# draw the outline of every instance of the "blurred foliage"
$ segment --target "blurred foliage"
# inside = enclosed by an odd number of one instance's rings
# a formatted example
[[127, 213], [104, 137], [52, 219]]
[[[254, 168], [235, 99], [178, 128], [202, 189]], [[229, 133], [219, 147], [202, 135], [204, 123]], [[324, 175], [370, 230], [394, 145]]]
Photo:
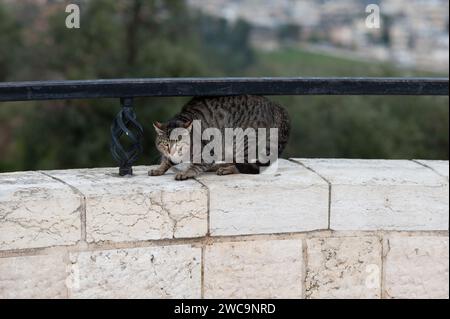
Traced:
[[[292, 120], [292, 135], [284, 156], [364, 158], [398, 158], [449, 159], [449, 97], [415, 96], [287, 96], [272, 98], [287, 106]], [[251, 75], [278, 74], [285, 76], [364, 76], [375, 77], [408, 76], [433, 76], [427, 72], [400, 70], [386, 64], [361, 62], [353, 60], [328, 56], [296, 49], [286, 49], [280, 51], [260, 54], [257, 68], [250, 70]]]
[[[298, 49], [284, 49], [274, 52], [256, 52], [250, 45], [251, 26], [242, 21], [230, 24], [221, 19], [189, 11], [182, 0], [111, 0], [81, 1], [81, 29], [65, 29], [64, 2], [45, 12], [37, 5], [30, 11], [30, 2], [6, 5], [0, 0], [0, 81], [142, 77], [260, 76], [414, 76], [427, 74], [397, 69], [387, 64], [361, 62], [327, 56]], [[273, 98], [287, 107], [292, 119], [292, 134], [285, 156], [310, 157], [413, 158], [448, 159], [448, 97], [412, 97], [314, 96], [302, 97], [286, 96]], [[120, 108], [118, 100], [104, 99], [98, 100], [86, 100], [1, 103], [0, 108], [0, 171], [105, 166], [114, 165], [109, 152], [109, 130], [113, 117]], [[155, 120], [164, 121], [177, 112], [187, 98], [149, 98], [136, 100], [136, 113], [145, 130], [145, 152], [138, 164], [156, 163], [158, 155], [153, 145], [154, 132], [150, 123]], [[280, 36], [290, 38], [294, 29], [285, 27]]]
[[22, 44], [20, 35], [21, 29], [20, 24], [16, 21], [10, 16], [10, 12], [0, 3], [0, 81], [5, 81], [14, 72], [13, 68], [18, 62], [17, 56]]

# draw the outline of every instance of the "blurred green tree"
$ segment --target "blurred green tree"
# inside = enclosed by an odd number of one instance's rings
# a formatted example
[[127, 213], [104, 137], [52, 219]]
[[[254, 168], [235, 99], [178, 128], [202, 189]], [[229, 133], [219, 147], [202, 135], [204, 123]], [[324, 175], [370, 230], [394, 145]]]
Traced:
[[[32, 41], [32, 45], [22, 53], [28, 63], [20, 67], [28, 69], [22, 73], [28, 79], [80, 79], [142, 77], [189, 77], [222, 74], [223, 65], [218, 64], [219, 58], [211, 65], [204, 63], [209, 55], [222, 56], [222, 46], [227, 54], [242, 48], [248, 56], [250, 50], [247, 42], [245, 24], [241, 23], [231, 27], [224, 26], [222, 31], [229, 36], [220, 48], [211, 46], [206, 51], [201, 45], [204, 41], [203, 35], [199, 34], [194, 22], [199, 16], [191, 16], [183, 0], [160, 1], [154, 0], [137, 0], [123, 1], [100, 0], [81, 3], [81, 29], [65, 29], [65, 16], [63, 7], [48, 16], [48, 28], [32, 35], [40, 41]], [[14, 133], [14, 154], [11, 150], [7, 156], [17, 158], [13, 161], [0, 159], [0, 169], [23, 169], [84, 167], [113, 165], [109, 152], [109, 127], [115, 114], [119, 109], [119, 100], [94, 100], [90, 101], [67, 101], [23, 103], [33, 105], [24, 110], [8, 108], [8, 116], [19, 110], [22, 125], [12, 129]], [[178, 110], [187, 98], [155, 99], [139, 99], [135, 101], [139, 119], [145, 128], [145, 153], [139, 163], [155, 162], [158, 155], [152, 144], [154, 134], [151, 121], [165, 121]], [[225, 64], [229, 66], [247, 66], [251, 64], [247, 56], [236, 55], [236, 59]], [[9, 64], [13, 57], [6, 56], [5, 65]], [[28, 24], [26, 29], [32, 29], [34, 25]], [[4, 21], [0, 30], [6, 29]], [[17, 45], [17, 41], [10, 40], [13, 45]], [[6, 123], [6, 115], [2, 118]]]
[[21, 26], [19, 22], [13, 19], [11, 12], [9, 12], [8, 8], [0, 4], [0, 77], [0, 81], [5, 81], [12, 76], [19, 61], [18, 58], [18, 52], [22, 49]]

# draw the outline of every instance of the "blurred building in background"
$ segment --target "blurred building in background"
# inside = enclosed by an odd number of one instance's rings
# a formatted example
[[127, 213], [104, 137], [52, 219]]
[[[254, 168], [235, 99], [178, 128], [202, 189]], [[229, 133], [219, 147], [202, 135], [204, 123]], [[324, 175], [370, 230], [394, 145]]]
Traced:
[[[337, 54], [353, 54], [356, 58], [374, 59], [393, 62], [401, 66], [433, 71], [446, 72], [449, 66], [449, 0], [300, 0], [299, 0], [187, 0], [189, 4], [205, 13], [221, 17], [231, 22], [241, 19], [253, 25], [252, 44], [259, 49], [274, 50], [287, 43], [307, 46], [312, 50], [319, 50]], [[367, 14], [364, 9], [370, 2], [380, 6], [381, 24], [380, 29], [369, 29], [365, 22]]]

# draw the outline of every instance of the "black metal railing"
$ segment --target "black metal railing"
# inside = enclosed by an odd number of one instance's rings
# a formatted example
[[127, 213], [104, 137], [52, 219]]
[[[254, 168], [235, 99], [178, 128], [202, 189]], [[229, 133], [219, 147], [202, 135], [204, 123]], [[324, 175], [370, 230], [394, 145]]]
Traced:
[[[114, 160], [119, 164], [119, 175], [132, 175], [132, 165], [142, 152], [142, 143], [143, 131], [142, 126], [138, 123], [133, 107], [133, 98], [138, 97], [197, 96], [217, 96], [246, 94], [263, 95], [434, 95], [449, 96], [449, 78], [444, 78], [154, 78], [150, 79], [122, 79], [100, 80], [66, 81], [0, 82], [0, 102], [13, 101], [56, 100], [104, 98], [120, 98], [122, 108], [116, 116], [111, 127], [111, 152]], [[128, 140], [127, 147], [123, 146], [123, 138]]]

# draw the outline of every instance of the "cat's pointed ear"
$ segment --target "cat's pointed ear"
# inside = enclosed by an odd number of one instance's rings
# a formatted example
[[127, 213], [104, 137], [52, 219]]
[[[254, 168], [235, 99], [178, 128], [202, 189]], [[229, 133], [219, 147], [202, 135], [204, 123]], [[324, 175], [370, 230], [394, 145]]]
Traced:
[[191, 120], [186, 122], [185, 122], [183, 126], [184, 126], [184, 128], [188, 130], [190, 133], [192, 130], [193, 121]]
[[163, 128], [163, 124], [159, 122], [158, 123], [157, 121], [153, 123], [153, 127], [154, 127], [156, 132], [158, 135], [162, 135], [164, 133]]

